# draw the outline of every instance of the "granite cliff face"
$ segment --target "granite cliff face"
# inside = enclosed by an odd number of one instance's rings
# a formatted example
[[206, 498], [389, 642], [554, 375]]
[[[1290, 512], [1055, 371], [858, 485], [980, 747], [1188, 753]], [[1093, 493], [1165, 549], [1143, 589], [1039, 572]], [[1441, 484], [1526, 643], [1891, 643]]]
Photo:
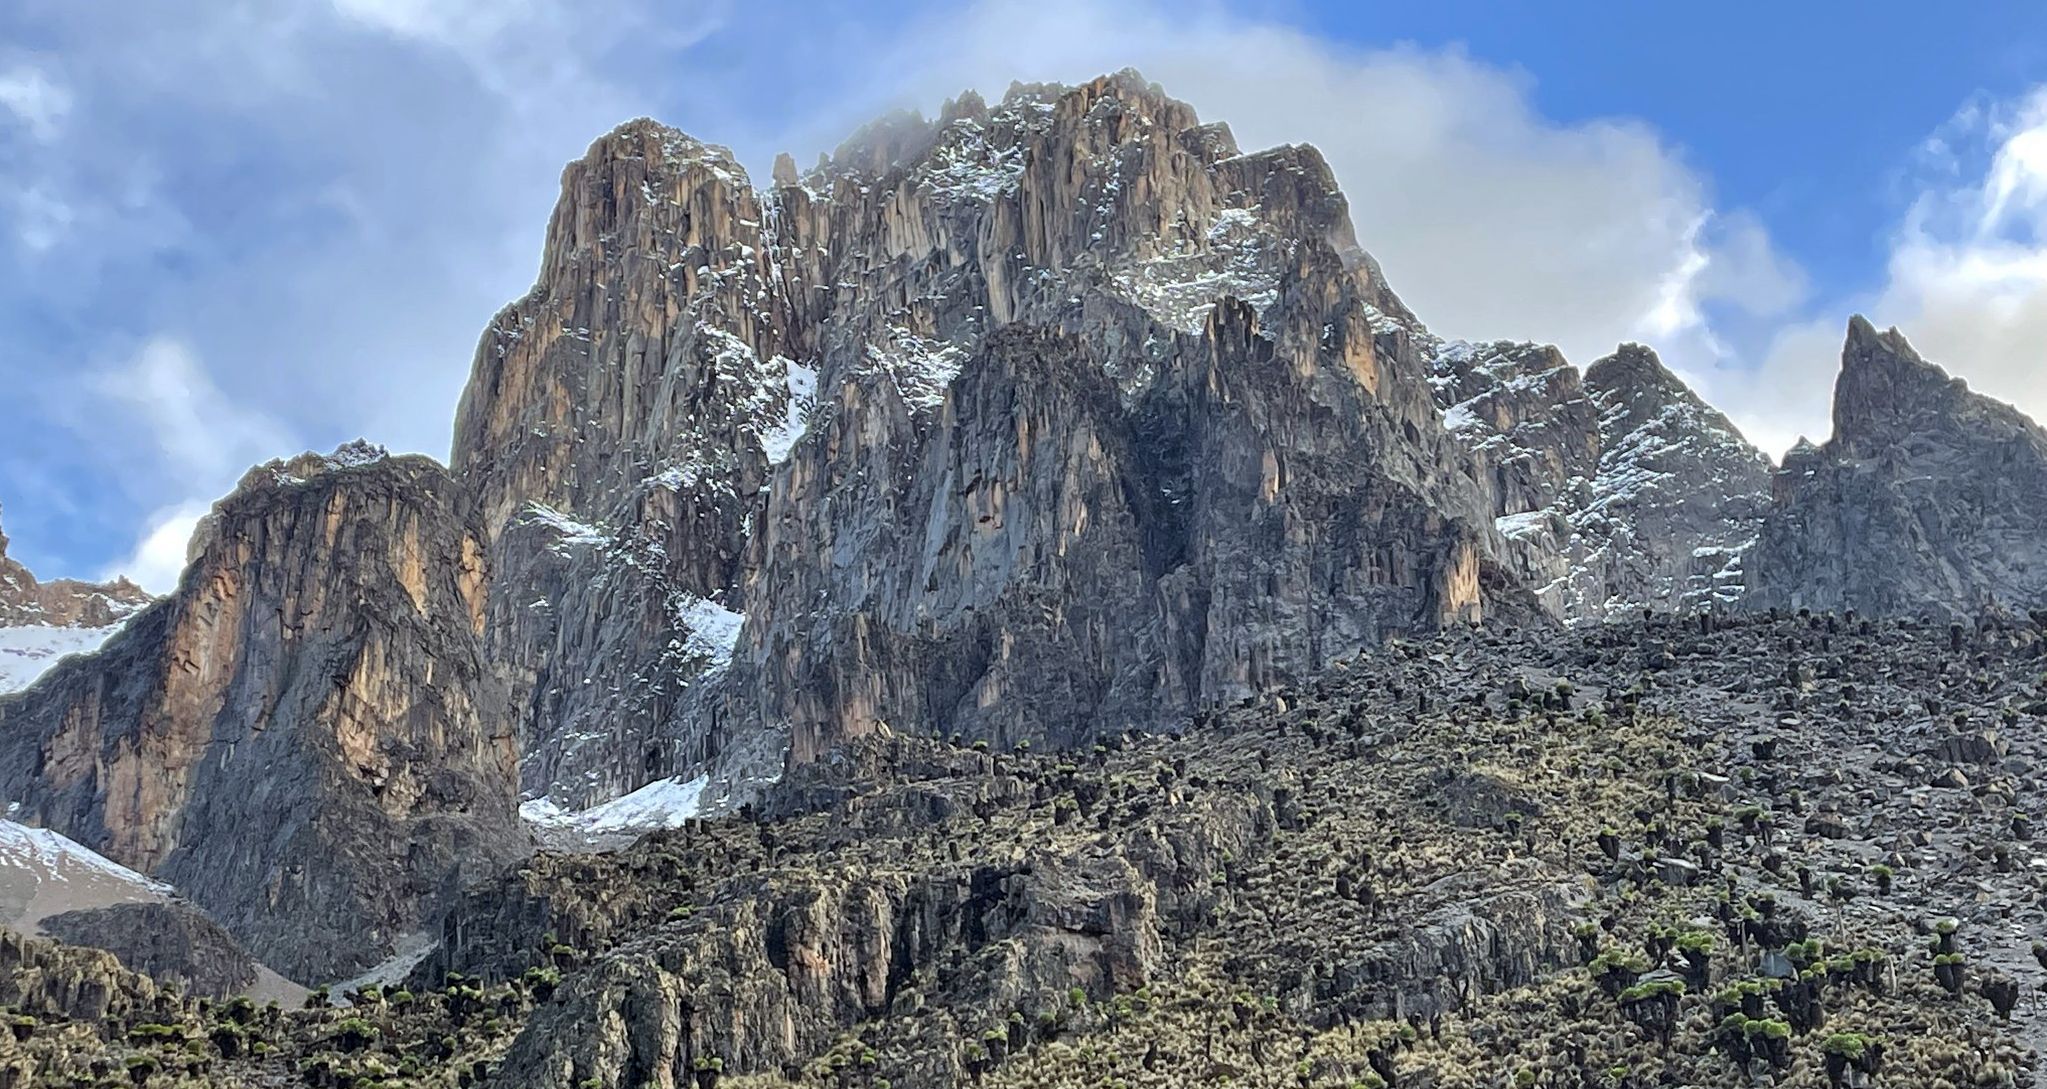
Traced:
[[98, 585], [69, 579], [42, 582], [7, 553], [7, 535], [0, 529], [0, 695], [26, 687], [64, 655], [90, 651], [151, 600], [148, 594], [125, 578]]
[[67, 660], [29, 691], [0, 700], [0, 788], [18, 819], [57, 831], [122, 864], [170, 882], [219, 920], [258, 957], [289, 975], [324, 978], [375, 961], [459, 872], [489, 873], [521, 848], [513, 814], [516, 754], [510, 737], [487, 717], [496, 682], [483, 657], [484, 541], [444, 471], [429, 461], [350, 446], [331, 458], [310, 455], [253, 469], [202, 525], [178, 591], [144, 611], [95, 655]]
[[1644, 610], [1670, 612], [1734, 606], [1743, 594], [1742, 557], [1755, 541], [1768, 501], [1770, 464], [1724, 416], [1705, 403], [1643, 346], [1628, 343], [1581, 374], [1553, 347], [1506, 342], [1478, 345], [1455, 342], [1434, 352], [1434, 387], [1448, 427], [1484, 463], [1509, 566], [1554, 617], [1573, 622], [1599, 621]]
[[807, 373], [790, 361], [788, 292], [770, 236], [772, 214], [726, 151], [641, 120], [603, 137], [566, 170], [534, 290], [498, 315], [484, 335], [457, 418], [451, 466], [481, 512], [492, 566], [486, 625], [490, 655], [509, 675], [506, 716], [524, 742], [524, 786], [573, 809], [638, 785], [667, 755], [645, 749], [695, 672], [725, 656], [738, 601], [744, 525], [803, 400]]
[[2047, 596], [2047, 431], [2009, 405], [1970, 391], [1964, 382], [1921, 358], [1895, 328], [1881, 333], [1859, 315], [1849, 325], [1833, 406], [1834, 435], [1823, 445], [1802, 444], [1787, 456], [1774, 481], [1774, 506], [1750, 567], [1753, 605], [1884, 614], [1931, 612], [1958, 619], [1973, 617], [1987, 607], [2040, 608]]
[[1294, 675], [1380, 637], [1529, 608], [1497, 569], [1489, 500], [1469, 455], [1444, 432], [1429, 392], [1423, 332], [1355, 241], [1328, 165], [1305, 146], [1251, 153], [1131, 72], [1076, 87], [1018, 86], [993, 107], [969, 93], [931, 121], [901, 115], [870, 126], [804, 176], [784, 162], [772, 188], [756, 193], [726, 152], [644, 121], [620, 128], [568, 169], [539, 284], [486, 334], [457, 427], [455, 470], [475, 488], [494, 542], [491, 639], [509, 661], [531, 792], [569, 805], [612, 795], [662, 769], [698, 767], [736, 743], [777, 764], [763, 737], [787, 735], [796, 760], [890, 725], [1013, 741], [1072, 742], [1104, 722], [1159, 724]]

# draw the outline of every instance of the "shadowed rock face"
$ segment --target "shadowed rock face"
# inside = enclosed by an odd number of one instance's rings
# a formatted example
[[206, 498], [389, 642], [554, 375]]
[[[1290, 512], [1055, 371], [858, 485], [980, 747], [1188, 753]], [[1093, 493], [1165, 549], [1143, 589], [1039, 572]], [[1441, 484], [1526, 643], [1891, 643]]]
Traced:
[[52, 828], [127, 866], [167, 880], [218, 919], [259, 958], [301, 979], [333, 976], [378, 960], [394, 937], [416, 925], [423, 905], [463, 871], [487, 872], [517, 852], [514, 747], [487, 717], [495, 681], [482, 656], [484, 542], [443, 469], [423, 458], [388, 458], [364, 448], [346, 448], [331, 458], [310, 455], [253, 469], [202, 525], [179, 590], [139, 615], [97, 655], [66, 661], [28, 692], [0, 700], [0, 793], [19, 805], [18, 819]]
[[226, 931], [187, 905], [170, 903], [135, 903], [62, 913], [44, 920], [40, 927], [48, 935], [68, 944], [99, 948], [114, 953], [125, 967], [151, 977], [161, 984], [174, 984], [184, 993], [222, 999], [244, 992], [257, 980], [256, 965]]
[[[1367, 399], [1339, 382], [1318, 391], [1276, 363], [1249, 307], [1229, 302], [1142, 393], [1126, 400], [1080, 338], [1003, 331], [967, 365], [927, 429], [906, 428], [896, 443], [875, 443], [835, 418], [803, 449], [758, 538], [766, 566], [750, 591], [756, 657], [735, 666], [739, 699], [759, 698], [734, 716], [790, 724], [792, 758], [811, 760], [832, 743], [892, 724], [1014, 743], [1075, 745], [1104, 723], [1152, 727], [1183, 719], [1202, 703], [1262, 689], [1394, 632], [1428, 628], [1480, 614], [1484, 539], [1406, 486], [1373, 473], [1369, 430], [1323, 428], [1315, 420], [1365, 414]], [[849, 398], [844, 409], [869, 421], [904, 418]], [[815, 599], [846, 603], [826, 617], [802, 606]], [[905, 482], [895, 488], [870, 488], [861, 478]]]
[[2047, 593], [2047, 431], [2008, 405], [1969, 390], [1962, 380], [1923, 360], [1896, 329], [1880, 333], [1859, 315], [1850, 322], [1833, 407], [1834, 435], [1822, 446], [1803, 443], [1787, 457], [1774, 482], [1775, 505], [1751, 565], [1752, 600], [1758, 606], [1971, 616], [1987, 605], [2038, 607]]

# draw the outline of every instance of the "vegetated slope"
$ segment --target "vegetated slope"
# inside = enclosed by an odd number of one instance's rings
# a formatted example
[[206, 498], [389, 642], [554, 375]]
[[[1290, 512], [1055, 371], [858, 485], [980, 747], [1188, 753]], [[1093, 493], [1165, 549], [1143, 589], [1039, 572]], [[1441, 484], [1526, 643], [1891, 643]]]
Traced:
[[[998, 752], [931, 739], [864, 738], [791, 775], [764, 809], [658, 833], [612, 855], [539, 855], [497, 885], [474, 890], [441, 923], [447, 942], [402, 995], [367, 996], [357, 1010], [257, 1013], [232, 1046], [276, 1048], [259, 1056], [168, 1047], [117, 1018], [100, 1044], [18, 1042], [48, 1068], [141, 1055], [206, 1066], [210, 1084], [349, 1083], [363, 1074], [401, 1084], [591, 1085], [1044, 1085], [1740, 1086], [1767, 1072], [1779, 1086], [2005, 1084], [2024, 1078], [2039, 1029], [2023, 996], [2046, 978], [2029, 943], [2043, 923], [2033, 876], [2043, 632], [2028, 622], [1955, 629], [1830, 617], [1613, 624], [1561, 636], [1469, 631], [1391, 644], [1266, 699], [1210, 714], [1180, 737], [1117, 737], [1077, 755]], [[205, 1038], [231, 1011], [186, 1006], [167, 1020], [183, 1038]]]

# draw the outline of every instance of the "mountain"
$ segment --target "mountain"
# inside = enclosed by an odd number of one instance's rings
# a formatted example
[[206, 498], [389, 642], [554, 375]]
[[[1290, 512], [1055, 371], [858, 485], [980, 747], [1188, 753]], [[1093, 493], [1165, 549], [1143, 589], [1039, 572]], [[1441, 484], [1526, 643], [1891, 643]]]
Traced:
[[1881, 333], [1859, 315], [1849, 323], [1833, 405], [1833, 436], [1821, 446], [1804, 442], [1787, 456], [1773, 483], [1775, 501], [1750, 567], [1753, 605], [1878, 614], [1929, 612], [1956, 619], [1973, 618], [1987, 607], [2037, 608], [2047, 603], [2047, 444], [2047, 431], [2009, 405], [1969, 390], [1966, 383], [1921, 358], [1895, 328]]
[[7, 554], [8, 538], [0, 529], [0, 695], [27, 687], [64, 656], [92, 651], [151, 599], [143, 590], [122, 578], [100, 585], [65, 579], [44, 583]]
[[[177, 590], [152, 604], [131, 587], [38, 583], [0, 558], [0, 663], [10, 641], [37, 647], [34, 685], [0, 699], [0, 798], [31, 831], [170, 884], [251, 955], [304, 983], [411, 977], [412, 1013], [384, 1012], [443, 1068], [512, 1055], [534, 1085], [678, 1079], [708, 1056], [756, 1073], [823, 1060], [837, 1034], [936, 1002], [956, 1029], [1030, 1010], [1077, 980], [1112, 1041], [1135, 979], [1265, 988], [1317, 1028], [1469, 1009], [1434, 978], [1469, 965], [1488, 989], [1551, 986], [1572, 957], [1556, 929], [1582, 925], [1584, 824], [1628, 825], [1653, 800], [1573, 769], [1708, 773], [1762, 734], [1857, 743], [1846, 724], [1808, 726], [1813, 691], [1858, 703], [1878, 618], [2038, 605], [2042, 431], [1857, 321], [1837, 393], [1836, 437], [1775, 469], [1647, 347], [1627, 344], [1581, 371], [1553, 347], [1519, 340], [1472, 344], [1431, 332], [1359, 244], [1329, 165], [1312, 147], [1245, 151], [1133, 71], [1074, 86], [1021, 84], [857, 131], [809, 171], [784, 158], [760, 189], [725, 149], [636, 119], [599, 138], [564, 174], [534, 287], [490, 321], [471, 364], [447, 468], [360, 444], [257, 466], [203, 524]], [[1300, 799], [1357, 819], [1311, 872], [1408, 882], [1415, 806], [1554, 815], [1580, 843], [1509, 844], [1495, 881], [1407, 889], [1419, 935], [1330, 906], [1288, 916], [1270, 895], [1221, 900], [1254, 856], [1284, 903], [1321, 904], [1290, 872], [1318, 843]], [[219, 947], [205, 920], [98, 904], [63, 932], [198, 986], [203, 976], [149, 958]], [[1924, 657], [1891, 663], [1882, 709], [1895, 718], [1956, 699]], [[2020, 662], [2040, 655], [2038, 632], [1994, 615], [2009, 658], [1999, 723], [2037, 714]], [[1692, 841], [1645, 831], [1637, 875], [1706, 865]], [[1431, 857], [1492, 858], [1500, 843], [1429, 825]], [[1768, 836], [1733, 866], [1744, 891], [1784, 877]], [[913, 1077], [948, 1081], [966, 1055], [891, 1034], [920, 1055]], [[709, 993], [748, 1020], [668, 1022], [681, 996]], [[1760, 756], [1750, 793], [1810, 816]], [[326, 1014], [272, 1026], [315, 1059]], [[1709, 733], [1718, 764], [1640, 740]], [[1859, 783], [1901, 774], [1896, 759], [1828, 764]], [[1341, 923], [1342, 949], [1290, 938], [1286, 927]], [[1672, 683], [1708, 684], [1720, 705], [1661, 703]], [[485, 987], [505, 1006], [495, 1036], [470, 1022]], [[1317, 962], [1336, 975], [1309, 985], [1274, 966]]]
[[514, 744], [489, 718], [496, 682], [483, 653], [483, 534], [463, 513], [454, 483], [438, 465], [353, 444], [330, 457], [307, 455], [258, 467], [204, 520], [178, 590], [140, 612], [96, 654], [67, 660], [29, 690], [0, 699], [0, 787], [16, 819], [58, 832], [123, 865], [170, 883], [220, 921], [260, 959], [295, 978], [330, 978], [378, 959], [461, 870], [487, 874], [525, 848], [516, 830]]
[[[492, 638], [512, 667], [529, 793], [575, 809], [656, 776], [720, 766], [723, 784], [778, 774], [783, 744], [799, 763], [846, 739], [905, 726], [995, 742], [1073, 744], [1109, 723], [1158, 726], [1316, 668], [1390, 634], [1533, 610], [1499, 570], [1487, 496], [1433, 406], [1419, 328], [1355, 240], [1330, 170], [1311, 147], [1242, 154], [1227, 132], [1128, 71], [1077, 87], [1017, 86], [996, 106], [966, 94], [931, 122], [903, 115], [868, 127], [803, 176], [785, 162], [774, 187], [757, 193], [726, 151], [642, 120], [621, 127], [566, 172], [539, 283], [486, 333], [458, 421], [454, 470], [473, 484], [493, 535]], [[745, 613], [734, 644], [703, 638], [707, 607]]]
[[778, 248], [767, 240], [776, 215], [725, 151], [642, 120], [604, 137], [564, 172], [562, 196], [550, 223], [540, 276], [533, 290], [496, 317], [483, 337], [456, 421], [451, 467], [481, 512], [488, 549], [487, 651], [508, 673], [506, 720], [518, 725], [525, 790], [571, 810], [600, 802], [645, 782], [654, 768], [704, 759], [701, 747], [679, 754], [646, 750], [693, 676], [729, 657], [745, 530], [774, 457], [784, 454], [812, 378], [794, 362]]
[[1510, 567], [1554, 617], [1573, 622], [1599, 621], [1645, 610], [1664, 612], [1719, 608], [1737, 604], [1743, 589], [1741, 558], [1755, 540], [1769, 499], [1769, 461], [1645, 347], [1628, 343], [1581, 374], [1552, 346], [1507, 342], [1477, 345], [1453, 341], [1434, 352], [1434, 388], [1448, 428], [1485, 464]]

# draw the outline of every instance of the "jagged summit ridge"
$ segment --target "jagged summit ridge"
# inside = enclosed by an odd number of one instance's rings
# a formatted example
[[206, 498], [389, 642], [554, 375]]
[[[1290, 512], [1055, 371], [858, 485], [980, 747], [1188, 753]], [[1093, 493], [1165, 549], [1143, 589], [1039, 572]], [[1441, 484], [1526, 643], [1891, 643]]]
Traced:
[[[997, 104], [962, 94], [931, 120], [900, 113], [871, 124], [802, 176], [785, 162], [759, 191], [723, 150], [646, 121], [621, 126], [566, 171], [538, 284], [486, 332], [458, 420], [453, 468], [473, 488], [492, 537], [491, 640], [509, 670], [530, 795], [580, 809], [662, 774], [690, 772], [754, 733], [791, 731], [799, 754], [891, 721], [952, 722], [1012, 738], [1061, 736], [1118, 690], [1125, 713], [1157, 718], [1313, 663], [1358, 641], [1478, 612], [1496, 541], [1466, 454], [1437, 425], [1418, 346], [1428, 338], [1356, 244], [1333, 174], [1312, 147], [1242, 153], [1228, 133], [1131, 71], [1072, 87], [1017, 85]], [[1039, 607], [992, 628], [1013, 595], [1060, 595], [1074, 540], [1128, 521], [1135, 531], [1098, 560], [1130, 572], [1131, 631], [1078, 634], [1043, 669], [1101, 639], [1134, 656], [1029, 727], [990, 677], [1018, 668], [1032, 629], [1069, 624]], [[1227, 434], [1241, 480], [1263, 480], [1231, 523], [1257, 524], [1256, 507], [1299, 511], [1287, 485], [1314, 480], [1385, 532], [1390, 551], [1368, 561], [1356, 543], [1329, 553], [1316, 519], [1280, 514], [1303, 554], [1272, 553], [1300, 600], [1244, 625], [1211, 612], [1249, 608], [1210, 585], [1221, 570], [1208, 538], [1233, 534], [1196, 477]], [[958, 399], [977, 368], [1037, 381], [1005, 361], [1045, 350], [999, 348], [1010, 329], [1050, 333], [1081, 366], [1058, 379], [1103, 387], [1085, 398], [1101, 449], [1073, 449], [1052, 419], [1038, 432], [1011, 427], [1022, 388], [998, 387]], [[709, 602], [748, 618], [729, 657], [674, 654], [703, 641], [664, 601]], [[1332, 566], [1357, 614], [1327, 625], [1308, 571]], [[1214, 425], [1234, 402], [1268, 413], [1249, 431]], [[1293, 644], [1272, 662], [1263, 640]], [[1064, 506], [1070, 524], [1039, 520]]]
[[8, 537], [0, 526], [0, 695], [26, 688], [64, 656], [92, 651], [151, 600], [150, 594], [123, 577], [97, 584], [67, 578], [43, 582], [8, 554]]
[[2047, 432], [2012, 406], [1969, 390], [1965, 382], [1922, 358], [1895, 328], [1881, 333], [1859, 314], [1849, 322], [1833, 404], [1834, 434], [1825, 444], [1802, 443], [1787, 456], [1773, 483], [1775, 502], [1754, 562], [1751, 583], [1756, 604], [1883, 613], [1931, 611], [1952, 616], [1972, 616], [1987, 607], [2032, 608], [2047, 598]]
[[1488, 467], [1496, 517], [1512, 568], [1560, 620], [1595, 621], [1647, 609], [1663, 611], [1732, 606], [1742, 592], [1741, 557], [1754, 541], [1766, 499], [1769, 464], [1723, 415], [1713, 410], [1644, 346], [1628, 343], [1581, 374], [1552, 346], [1501, 341], [1483, 345], [1444, 341], [1433, 354], [1434, 388], [1448, 428]]

